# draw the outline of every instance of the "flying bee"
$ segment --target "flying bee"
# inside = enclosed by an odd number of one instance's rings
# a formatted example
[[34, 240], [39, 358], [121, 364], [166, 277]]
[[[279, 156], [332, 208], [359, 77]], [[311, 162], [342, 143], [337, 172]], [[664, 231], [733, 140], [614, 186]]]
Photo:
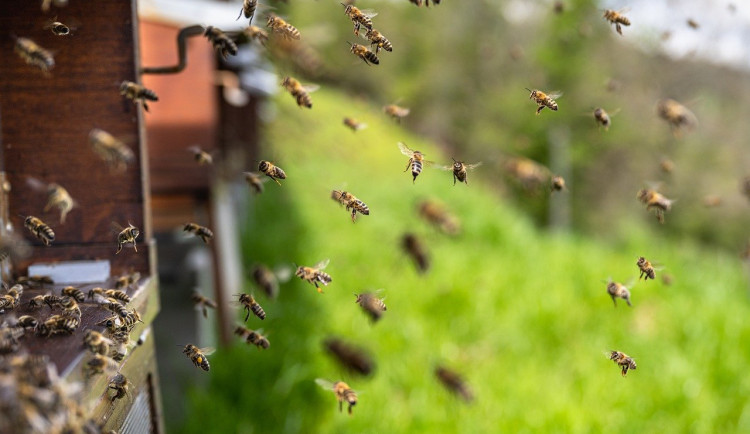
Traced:
[[71, 28], [61, 22], [57, 21], [56, 22], [56, 18], [49, 21], [44, 27], [44, 29], [48, 29], [54, 34], [58, 36], [67, 36], [71, 34]]
[[187, 148], [188, 151], [193, 153], [195, 161], [201, 166], [208, 165], [213, 165], [213, 158], [212, 154], [201, 149], [199, 146], [195, 145], [196, 146], [191, 146]]
[[141, 277], [139, 272], [132, 272], [134, 273], [125, 274], [117, 278], [115, 282], [115, 289], [122, 289], [130, 287], [132, 285], [137, 283]]
[[94, 330], [88, 330], [84, 337], [84, 346], [93, 353], [96, 354], [107, 355], [110, 351], [110, 346], [114, 344], [113, 341], [107, 338], [102, 334]]
[[256, 330], [247, 329], [246, 327], [242, 326], [237, 326], [235, 330], [235, 334], [239, 336], [246, 341], [246, 343], [255, 345], [259, 349], [267, 349], [270, 347], [270, 343], [266, 337], [262, 335], [262, 329]]
[[375, 54], [377, 55], [381, 48], [388, 52], [392, 52], [392, 45], [390, 41], [383, 35], [375, 29], [368, 29], [365, 36], [370, 42], [371, 46], [375, 46]]
[[192, 344], [186, 344], [182, 352], [189, 358], [196, 367], [199, 367], [205, 371], [209, 371], [210, 367], [209, 362], [206, 356], [211, 354], [214, 350], [211, 348], [199, 348]]
[[238, 50], [237, 46], [233, 40], [227, 36], [224, 32], [217, 28], [209, 25], [205, 30], [204, 35], [212, 44], [215, 50], [217, 50], [221, 55], [223, 59], [226, 59], [228, 54], [235, 55], [237, 54]]
[[537, 103], [538, 107], [535, 114], [539, 115], [544, 108], [546, 107], [554, 111], [558, 111], [558, 105], [555, 100], [561, 96], [563, 93], [555, 91], [548, 94], [539, 90], [533, 90], [526, 88], [526, 90], [531, 91], [529, 99], [533, 99]]
[[616, 308], [617, 305], [616, 302], [616, 298], [620, 298], [626, 301], [627, 305], [632, 307], [630, 299], [630, 292], [626, 286], [620, 283], [610, 280], [607, 283], [607, 292], [611, 297]]
[[105, 355], [95, 354], [86, 364], [84, 368], [86, 376], [89, 377], [107, 372], [113, 372], [118, 368], [118, 363], [113, 359]]
[[417, 237], [415, 234], [407, 233], [402, 236], [402, 247], [406, 252], [414, 261], [418, 271], [422, 273], [426, 272], [429, 268], [429, 258], [425, 248], [421, 241]]
[[611, 351], [609, 352], [605, 352], [605, 355], [609, 357], [609, 359], [614, 361], [621, 369], [621, 376], [625, 377], [629, 369], [634, 370], [636, 369], [636, 364], [634, 360], [629, 356], [624, 353], [617, 351]]
[[139, 229], [134, 226], [129, 222], [129, 227], [123, 228], [115, 222], [112, 222], [114, 229], [119, 231], [116, 238], [117, 245], [117, 249], [116, 254], [119, 254], [123, 247], [124, 246], [132, 245], [132, 246], [137, 253], [136, 241], [140, 234]]
[[43, 242], [45, 246], [49, 246], [53, 242], [55, 238], [55, 234], [53, 230], [45, 223], [40, 219], [36, 217], [32, 216], [27, 216], [24, 220], [24, 225], [30, 232], [36, 236], [36, 238]]
[[355, 55], [361, 59], [367, 64], [370, 65], [370, 63], [377, 65], [379, 64], [379, 59], [376, 54], [364, 45], [354, 43], [354, 44], [348, 42], [350, 45], [350, 51]]
[[349, 128], [353, 131], [355, 132], [363, 129], [367, 127], [367, 124], [363, 123], [360, 122], [353, 118], [345, 117], [343, 120], [344, 125]]
[[651, 279], [655, 279], [655, 269], [651, 263], [643, 257], [639, 257], [637, 261], [637, 265], [640, 271], [639, 281], [645, 274], [645, 280]]
[[593, 116], [595, 120], [600, 126], [604, 127], [604, 129], [606, 132], [611, 125], [611, 116], [614, 116], [620, 110], [616, 110], [614, 113], [610, 114], [603, 108], [595, 108], [593, 112]]
[[447, 368], [441, 366], [435, 367], [435, 374], [441, 383], [450, 391], [459, 395], [465, 401], [470, 403], [473, 399], [473, 393], [469, 387], [461, 377], [459, 374]]
[[317, 284], [321, 283], [326, 287], [332, 280], [331, 276], [323, 271], [329, 263], [328, 259], [321, 261], [312, 267], [304, 266], [299, 266], [294, 274], [303, 280], [315, 285], [319, 293], [323, 293], [323, 289]]
[[208, 244], [213, 237], [213, 233], [211, 230], [204, 226], [199, 225], [195, 223], [188, 223], [184, 225], [183, 231], [194, 234], [196, 236], [200, 237], [204, 243]]
[[252, 295], [244, 293], [242, 294], [235, 294], [239, 296], [238, 302], [243, 306], [246, 313], [245, 322], [247, 322], [251, 311], [255, 315], [263, 321], [267, 315], [260, 305], [256, 301]]
[[261, 160], [258, 167], [259, 171], [269, 177], [279, 185], [282, 185], [277, 179], [286, 179], [286, 174], [284, 170], [270, 162], [265, 160]]
[[676, 137], [680, 138], [682, 129], [691, 130], [696, 126], [698, 122], [696, 116], [688, 108], [676, 101], [671, 99], [665, 99], [657, 101], [656, 110], [659, 116], [669, 124], [673, 134]]
[[671, 160], [665, 157], [663, 157], [660, 161], [660, 168], [663, 172], [667, 174], [671, 173], [674, 169], [674, 162]]
[[301, 107], [312, 108], [312, 100], [309, 93], [313, 92], [320, 87], [316, 85], [303, 85], [297, 80], [288, 76], [283, 79], [281, 85], [296, 99], [297, 105]]
[[354, 294], [356, 298], [355, 302], [368, 314], [373, 322], [375, 322], [379, 320], [387, 309], [383, 299], [376, 295], [380, 290], [375, 293], [367, 292], [359, 294]]
[[658, 221], [663, 224], [664, 222], [664, 213], [670, 210], [674, 201], [667, 198], [653, 189], [640, 189], [637, 194], [637, 199], [646, 205], [647, 211], [654, 210]]
[[468, 185], [467, 178], [467, 171], [472, 170], [479, 166], [483, 163], [481, 162], [473, 164], [465, 164], [464, 162], [453, 159], [454, 162], [453, 165], [445, 166], [439, 166], [440, 169], [445, 170], [452, 170], [453, 174], [453, 180], [455, 186], [457, 180], [464, 183]]
[[378, 14], [374, 12], [367, 10], [363, 11], [351, 4], [348, 5], [342, 4], [345, 8], [345, 14], [349, 17], [352, 22], [354, 26], [354, 34], [358, 36], [361, 27], [365, 27], [368, 31], [372, 29], [372, 18]]
[[258, 264], [253, 267], [251, 275], [256, 285], [262, 289], [269, 298], [274, 299], [278, 296], [279, 290], [279, 281], [284, 282], [288, 280], [291, 274], [291, 269], [288, 267], [282, 267], [278, 268], [274, 271], [271, 270], [263, 264]]
[[393, 119], [400, 123], [401, 119], [402, 119], [409, 115], [411, 109], [407, 108], [401, 107], [395, 104], [390, 104], [383, 107], [384, 113]]
[[459, 233], [461, 229], [461, 224], [458, 218], [447, 210], [443, 205], [431, 200], [425, 200], [419, 203], [418, 208], [419, 216], [443, 232], [449, 235], [455, 235]]
[[604, 11], [603, 18], [611, 23], [609, 24], [614, 24], [618, 34], [622, 35], [622, 26], [630, 26], [631, 23], [629, 19], [621, 14], [625, 12], [624, 10], [616, 11], [608, 9]]
[[251, 25], [243, 30], [243, 33], [249, 41], [253, 41], [257, 40], [261, 45], [265, 46], [268, 41], [269, 37], [268, 33], [260, 27]]
[[205, 297], [196, 291], [194, 291], [191, 297], [192, 302], [193, 302], [196, 309], [200, 309], [202, 311], [204, 318], [207, 318], [208, 307], [214, 309], [218, 306], [216, 302]]
[[49, 74], [49, 70], [53, 69], [55, 65], [54, 57], [51, 52], [43, 48], [30, 39], [21, 37], [15, 37], [15, 44], [14, 49], [17, 54], [28, 64], [35, 66], [43, 71], [47, 75]]
[[29, 177], [27, 180], [28, 185], [33, 189], [37, 191], [44, 191], [47, 195], [47, 203], [42, 211], [46, 212], [53, 208], [58, 208], [60, 211], [60, 223], [64, 224], [67, 214], [75, 207], [76, 203], [67, 190], [58, 184], [54, 183], [46, 184], [33, 177]]
[[154, 91], [134, 82], [128, 81], [124, 81], [120, 84], [119, 91], [120, 89], [120, 94], [131, 100], [135, 103], [139, 101], [143, 104], [144, 110], [149, 111], [146, 101], [158, 101], [158, 97]]
[[413, 176], [413, 183], [422, 171], [424, 166], [430, 166], [434, 164], [433, 162], [424, 159], [424, 155], [420, 151], [416, 151], [412, 150], [406, 145], [402, 142], [398, 142], [398, 146], [402, 154], [410, 157], [409, 161], [404, 171], [410, 170], [408, 169], [411, 168], [411, 172]]
[[131, 299], [126, 293], [125, 291], [118, 289], [108, 289], [104, 291], [104, 296], [111, 298], [119, 302], [126, 303], [124, 304], [130, 303]]
[[332, 391], [335, 394], [339, 404], [339, 408], [340, 412], [343, 411], [343, 404], [345, 401], [348, 405], [348, 414], [351, 415], [353, 406], [357, 405], [357, 396], [355, 391], [350, 388], [348, 384], [342, 381], [333, 382], [320, 378], [315, 380], [317, 384], [326, 390]]
[[103, 130], [95, 128], [90, 131], [89, 137], [89, 141], [95, 153], [109, 165], [111, 169], [118, 172], [122, 172], [126, 169], [128, 164], [132, 163], [135, 159], [134, 153], [125, 143]]
[[256, 172], [243, 172], [245, 179], [247, 183], [252, 189], [256, 194], [261, 194], [263, 191], [263, 183], [269, 179], [261, 177], [262, 173]]
[[371, 356], [362, 349], [351, 345], [337, 338], [326, 338], [323, 343], [324, 348], [328, 351], [341, 366], [352, 372], [366, 376], [371, 374], [375, 369], [375, 363]]
[[258, 0], [243, 0], [243, 5], [239, 15], [238, 14], [237, 20], [244, 14], [245, 18], [248, 19], [251, 24], [258, 5]]
[[552, 191], [561, 191], [566, 189], [566, 184], [564, 178], [558, 175], [556, 175], [551, 178], [550, 184]]
[[125, 376], [118, 372], [110, 381], [107, 388], [115, 391], [115, 394], [111, 398], [111, 402], [116, 400], [124, 397], [128, 393], [128, 389], [130, 384], [128, 380]]
[[302, 37], [298, 29], [281, 18], [273, 14], [269, 14], [267, 22], [267, 27], [271, 29], [275, 33], [281, 36], [286, 39], [291, 39], [298, 40]]
[[346, 206], [344, 207], [348, 212], [351, 208], [351, 214], [352, 222], [356, 222], [356, 216], [357, 212], [363, 215], [369, 215], [369, 209], [367, 205], [363, 202], [350, 193], [343, 191], [333, 190], [331, 196], [335, 200], [341, 204]]

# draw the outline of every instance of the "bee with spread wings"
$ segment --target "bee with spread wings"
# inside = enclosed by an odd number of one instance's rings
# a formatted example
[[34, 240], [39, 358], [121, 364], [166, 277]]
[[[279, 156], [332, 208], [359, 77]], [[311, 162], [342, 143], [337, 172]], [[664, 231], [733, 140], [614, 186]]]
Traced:
[[405, 170], [404, 171], [408, 170], [410, 167], [413, 177], [413, 184], [425, 166], [433, 166], [435, 162], [429, 161], [424, 159], [424, 155], [420, 151], [416, 151], [411, 149], [406, 145], [402, 142], [398, 142], [398, 146], [402, 154], [410, 157], [409, 161]]
[[453, 159], [454, 163], [452, 165], [444, 166], [438, 166], [439, 169], [453, 172], [453, 180], [455, 185], [457, 180], [464, 183], [468, 185], [467, 178], [467, 171], [472, 170], [480, 166], [483, 162], [479, 162], [474, 164], [466, 164], [462, 161], [457, 161]]

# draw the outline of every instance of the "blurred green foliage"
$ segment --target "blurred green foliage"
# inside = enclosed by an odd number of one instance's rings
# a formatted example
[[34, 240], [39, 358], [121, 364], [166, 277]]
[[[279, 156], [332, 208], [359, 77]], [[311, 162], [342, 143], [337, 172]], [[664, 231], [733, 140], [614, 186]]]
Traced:
[[[469, 174], [469, 185], [452, 185], [452, 174], [427, 168], [413, 184], [395, 142], [403, 141], [441, 164], [451, 161], [435, 144], [394, 124], [371, 105], [325, 88], [313, 95], [313, 110], [299, 109], [288, 94], [276, 97], [277, 118], [268, 126], [262, 158], [273, 161], [288, 172], [282, 187], [266, 182], [266, 192], [252, 200], [243, 236], [245, 263], [311, 265], [327, 257], [333, 282], [319, 295], [312, 285], [293, 277], [273, 302], [247, 283], [246, 291], [254, 291], [269, 316], [262, 322], [253, 317], [246, 324], [251, 328], [264, 327], [272, 346], [264, 352], [240, 342], [211, 356], [211, 372], [194, 371], [208, 381], [191, 386], [188, 417], [170, 427], [178, 432], [372, 432], [747, 432], [750, 428], [750, 380], [742, 374], [750, 362], [747, 279], [738, 257], [687, 239], [673, 240], [656, 228], [626, 219], [616, 224], [629, 235], [608, 242], [540, 229], [522, 212], [497, 197], [492, 180], [496, 167], [488, 164]], [[376, 356], [377, 368], [372, 378], [360, 378], [342, 371], [322, 350], [321, 341], [332, 334], [359, 344]], [[607, 277], [624, 282], [637, 276], [636, 257], [641, 255], [665, 265], [655, 281], [637, 282], [632, 288], [632, 309], [621, 303], [615, 308], [605, 290]], [[462, 234], [451, 238], [432, 229], [416, 217], [416, 203], [423, 198], [436, 198], [462, 219]], [[467, 405], [441, 387], [432, 372], [438, 363], [459, 371], [476, 393], [475, 403]], [[432, 258], [432, 269], [420, 276], [398, 245], [403, 232], [412, 230], [424, 239]], [[314, 384], [316, 378], [347, 381], [361, 396], [352, 416], [339, 412], [334, 395]], [[388, 309], [380, 323], [372, 324], [355, 303], [352, 293], [384, 287]], [[330, 198], [331, 189], [348, 189], [368, 204], [372, 213], [352, 223], [347, 212]], [[615, 349], [633, 355], [639, 367], [625, 378], [603, 352]], [[520, 109], [518, 116], [533, 117], [534, 106], [521, 95], [506, 98]], [[340, 124], [345, 115], [367, 123], [369, 128], [353, 133]], [[409, 8], [407, 14], [441, 14], [452, 2], [428, 11]], [[629, 207], [645, 213], [631, 196], [621, 200]], [[668, 287], [659, 277], [669, 272], [674, 282]], [[545, 122], [548, 112], [533, 121]]]

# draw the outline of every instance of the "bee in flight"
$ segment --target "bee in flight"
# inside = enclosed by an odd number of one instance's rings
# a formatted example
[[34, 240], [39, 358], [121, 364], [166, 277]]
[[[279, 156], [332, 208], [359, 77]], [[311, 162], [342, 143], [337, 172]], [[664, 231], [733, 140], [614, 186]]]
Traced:
[[367, 292], [359, 294], [354, 294], [356, 298], [355, 303], [359, 305], [370, 317], [373, 322], [375, 322], [379, 320], [387, 309], [383, 298], [378, 297], [378, 294], [383, 291], [378, 289], [375, 293]]
[[430, 264], [429, 261], [429, 257], [423, 244], [415, 234], [411, 233], [405, 233], [402, 238], [402, 247], [406, 252], [414, 261], [418, 271], [422, 273], [426, 272], [429, 268]]
[[130, 223], [127, 228], [123, 228], [115, 222], [113, 222], [113, 228], [117, 231], [119, 230], [117, 237], [117, 250], [116, 254], [119, 254], [123, 247], [123, 246], [132, 245], [137, 253], [136, 240], [140, 234], [140, 230]]
[[550, 186], [552, 191], [561, 191], [566, 189], [566, 185], [565, 180], [562, 176], [556, 175], [551, 177]]
[[221, 30], [212, 26], [208, 26], [205, 30], [204, 35], [212, 44], [215, 50], [219, 51], [223, 59], [226, 59], [228, 54], [235, 55], [238, 53], [238, 48], [234, 41]]
[[213, 164], [213, 155], [210, 153], [202, 149], [198, 145], [194, 145], [187, 148], [188, 151], [193, 153], [194, 158], [197, 163], [202, 166], [205, 165], [209, 165]]
[[243, 294], [235, 294], [239, 296], [238, 303], [242, 305], [246, 313], [245, 322], [248, 320], [251, 312], [256, 315], [259, 319], [264, 320], [266, 316], [265, 312], [260, 305], [254, 298], [251, 294], [241, 293]]
[[243, 172], [245, 180], [250, 188], [257, 194], [261, 194], [263, 191], [263, 183], [267, 181], [270, 178], [262, 177], [263, 173], [255, 172]]
[[34, 190], [47, 193], [47, 203], [42, 211], [46, 212], [53, 208], [58, 208], [60, 211], [60, 223], [64, 225], [67, 214], [78, 204], [76, 202], [65, 188], [56, 183], [46, 184], [35, 178], [31, 177], [27, 178], [28, 185]]
[[654, 210], [658, 221], [663, 224], [664, 222], [664, 213], [670, 210], [674, 201], [667, 198], [653, 189], [640, 189], [637, 194], [637, 199], [646, 205], [647, 211]]
[[529, 99], [533, 99], [537, 103], [538, 107], [535, 114], [539, 115], [542, 110], [546, 107], [554, 111], [558, 111], [558, 105], [554, 99], [561, 97], [563, 93], [555, 91], [548, 94], [539, 90], [533, 90], [526, 88], [526, 90], [531, 91]]
[[392, 45], [390, 41], [376, 29], [370, 29], [366, 31], [365, 37], [371, 42], [371, 46], [375, 46], [375, 54], [377, 55], [381, 49], [383, 49], [388, 52], [392, 52]]
[[622, 35], [622, 26], [630, 26], [631, 23], [629, 19], [622, 14], [626, 11], [624, 10], [616, 11], [608, 9], [604, 11], [603, 18], [608, 21], [612, 24], [614, 24], [618, 34]]
[[402, 119], [409, 115], [410, 109], [399, 106], [395, 104], [390, 104], [383, 107], [384, 113], [393, 119], [400, 123], [401, 119]]
[[120, 86], [120, 94], [130, 99], [135, 103], [139, 101], [143, 104], [144, 110], [149, 111], [146, 101], [158, 101], [158, 97], [154, 91], [134, 82], [128, 81], [123, 81]]
[[345, 14], [349, 17], [352, 22], [354, 26], [354, 34], [358, 36], [361, 27], [365, 27], [368, 31], [372, 29], [373, 24], [371, 18], [377, 15], [377, 13], [369, 10], [361, 10], [352, 4], [346, 5], [342, 3], [345, 8]]
[[367, 64], [370, 65], [370, 63], [377, 65], [379, 64], [379, 59], [375, 53], [365, 46], [360, 44], [353, 43], [347, 42], [350, 46], [350, 51], [355, 55], [361, 59]]
[[611, 125], [611, 116], [614, 116], [620, 110], [616, 110], [616, 111], [610, 115], [605, 109], [599, 107], [594, 109], [593, 114], [595, 121], [601, 126], [603, 127], [606, 132]]
[[473, 399], [473, 393], [466, 382], [461, 377], [458, 373], [442, 366], [435, 367], [435, 374], [439, 381], [450, 391], [459, 395], [465, 401], [470, 403]]
[[278, 296], [279, 290], [279, 282], [285, 282], [291, 277], [291, 268], [285, 266], [281, 267], [277, 267], [274, 271], [262, 264], [258, 264], [253, 267], [252, 274], [253, 280], [258, 287], [260, 287], [269, 298], [274, 299]]
[[111, 169], [120, 172], [124, 171], [127, 167], [127, 165], [133, 162], [135, 158], [133, 151], [123, 142], [105, 131], [95, 128], [90, 131], [89, 137], [89, 141], [95, 153], [105, 161], [109, 165]]
[[299, 266], [295, 273], [296, 276], [314, 285], [319, 293], [323, 293], [322, 287], [320, 289], [319, 283], [327, 286], [332, 280], [331, 276], [323, 271], [329, 263], [328, 258], [316, 264], [312, 267], [304, 266]]
[[630, 299], [630, 292], [626, 286], [620, 283], [613, 281], [610, 279], [607, 283], [607, 292], [611, 297], [616, 308], [617, 305], [616, 302], [616, 298], [620, 298], [626, 301], [627, 305], [632, 307]]
[[349, 211], [351, 208], [351, 214], [352, 222], [356, 222], [356, 216], [357, 212], [363, 215], [369, 215], [369, 209], [367, 205], [363, 202], [350, 193], [345, 191], [333, 190], [331, 194], [332, 199], [333, 199], [341, 204], [346, 206], [346, 210]]
[[275, 33], [287, 39], [291, 39], [298, 40], [302, 37], [298, 29], [281, 18], [273, 14], [269, 14], [267, 22], [267, 27], [271, 29]]
[[195, 223], [188, 223], [184, 225], [183, 230], [185, 232], [191, 233], [201, 238], [204, 243], [208, 244], [213, 237], [213, 233], [211, 230], [204, 226], [199, 225]]
[[398, 146], [402, 154], [406, 155], [410, 158], [405, 171], [409, 170], [411, 167], [411, 172], [413, 176], [413, 183], [422, 171], [424, 166], [430, 166], [434, 164], [433, 162], [424, 159], [424, 155], [420, 151], [416, 151], [412, 150], [406, 145], [402, 142], [398, 142]]
[[54, 35], [61, 36], [67, 36], [71, 34], [71, 28], [61, 22], [57, 21], [56, 22], [56, 18], [49, 21], [43, 28], [50, 30]]
[[263, 334], [263, 329], [253, 330], [249, 329], [243, 326], [237, 326], [234, 333], [246, 341], [246, 343], [255, 345], [259, 349], [268, 349], [270, 346], [270, 342]]
[[282, 185], [277, 179], [286, 179], [286, 174], [284, 170], [270, 162], [265, 160], [261, 160], [259, 164], [259, 171], [261, 172], [273, 180], [279, 185]]
[[645, 276], [645, 280], [651, 279], [655, 279], [655, 269], [651, 263], [643, 257], [639, 257], [637, 261], [637, 265], [640, 271], [639, 280]]
[[24, 219], [24, 225], [30, 232], [36, 236], [36, 238], [43, 242], [45, 246], [49, 246], [53, 242], [55, 238], [55, 234], [53, 230], [45, 223], [40, 219], [33, 216], [29, 216]]
[[189, 358], [196, 367], [199, 367], [205, 371], [209, 371], [210, 367], [209, 362], [206, 356], [214, 352], [214, 348], [199, 348], [192, 344], [186, 344], [184, 347], [182, 352]]
[[351, 415], [353, 406], [357, 405], [357, 396], [355, 391], [351, 389], [347, 383], [341, 381], [333, 382], [320, 378], [315, 380], [317, 384], [326, 390], [332, 391], [335, 394], [339, 404], [339, 408], [340, 412], [343, 411], [343, 404], [345, 401], [348, 405], [348, 414]]
[[467, 178], [467, 171], [472, 170], [480, 166], [483, 163], [481, 162], [473, 164], [465, 164], [464, 162], [453, 159], [454, 162], [453, 165], [445, 166], [438, 166], [443, 170], [453, 170], [453, 180], [455, 185], [457, 180], [464, 183], [468, 185]]
[[253, 41], [257, 40], [261, 45], [265, 46], [268, 41], [269, 37], [268, 33], [260, 27], [251, 25], [243, 29], [243, 33], [248, 41]]
[[30, 39], [21, 37], [15, 37], [15, 43], [14, 50], [26, 63], [37, 67], [42, 70], [45, 75], [48, 75], [50, 70], [55, 66], [54, 58], [51, 52], [43, 48]]
[[610, 351], [604, 353], [609, 359], [614, 361], [621, 369], [621, 374], [624, 378], [629, 370], [636, 370], [636, 364], [632, 357], [629, 356], [624, 353], [617, 351]]
[[297, 80], [288, 76], [283, 79], [281, 84], [296, 100], [299, 107], [312, 108], [312, 100], [309, 93], [313, 92], [320, 87], [316, 85], [303, 85]]
[[459, 233], [461, 229], [461, 224], [459, 219], [453, 214], [447, 210], [444, 206], [437, 202], [432, 200], [424, 200], [418, 204], [418, 212], [419, 216], [443, 232], [449, 235], [455, 235]]
[[367, 127], [367, 124], [363, 123], [360, 122], [353, 118], [345, 117], [343, 120], [344, 125], [349, 128], [353, 131], [355, 132], [363, 129]]
[[201, 310], [204, 318], [207, 318], [208, 307], [209, 308], [215, 309], [217, 306], [216, 302], [202, 295], [195, 290], [191, 296], [191, 300], [196, 308]]
[[251, 24], [258, 5], [258, 0], [243, 0], [243, 5], [239, 15], [238, 14], [237, 20], [244, 14], [245, 18], [248, 19]]
[[663, 119], [668, 122], [674, 136], [680, 138], [682, 129], [691, 130], [696, 126], [698, 122], [696, 116], [688, 108], [676, 101], [671, 99], [664, 99], [657, 102], [656, 109], [659, 116]]

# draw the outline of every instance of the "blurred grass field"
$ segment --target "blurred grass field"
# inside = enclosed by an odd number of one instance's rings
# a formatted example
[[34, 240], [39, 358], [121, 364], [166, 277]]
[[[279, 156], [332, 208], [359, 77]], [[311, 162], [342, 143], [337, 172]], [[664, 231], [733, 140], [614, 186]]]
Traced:
[[[507, 205], [483, 179], [485, 173], [499, 170], [499, 163], [489, 161], [469, 175], [469, 185], [452, 185], [451, 173], [427, 168], [414, 184], [396, 144], [399, 140], [443, 165], [452, 157], [389, 120], [378, 109], [326, 89], [313, 94], [313, 110], [299, 109], [286, 93], [276, 98], [277, 117], [266, 130], [266, 150], [259, 158], [272, 160], [288, 173], [282, 187], [268, 181], [265, 193], [252, 200], [243, 231], [244, 263], [312, 265], [327, 257], [333, 282], [319, 295], [313, 286], [293, 277], [273, 302], [247, 283], [246, 291], [254, 292], [269, 316], [264, 322], [252, 317], [246, 326], [264, 329], [272, 345], [265, 352], [238, 342], [213, 354], [209, 374], [195, 370], [196, 382], [189, 393], [189, 418], [168, 426], [179, 432], [372, 432], [750, 432], [750, 380], [744, 371], [750, 364], [750, 336], [747, 277], [738, 257], [689, 242], [667, 242], [654, 228], [639, 221], [612, 222], [612, 229], [629, 236], [607, 242], [537, 229], [526, 216]], [[322, 350], [321, 341], [333, 335], [364, 347], [376, 357], [377, 369], [371, 378], [361, 378], [345, 372]], [[641, 255], [665, 265], [656, 281], [637, 282], [632, 289], [632, 309], [621, 302], [614, 307], [603, 282], [609, 277], [621, 282], [637, 277], [636, 258]], [[462, 219], [462, 235], [450, 238], [429, 227], [417, 217], [416, 205], [422, 198], [438, 199]], [[467, 405], [441, 387], [432, 371], [440, 363], [459, 371], [474, 390], [476, 401]], [[399, 238], [408, 230], [422, 236], [431, 254], [431, 270], [421, 276], [399, 246]], [[361, 394], [351, 417], [338, 411], [335, 396], [314, 384], [316, 377], [346, 381]], [[388, 310], [381, 321], [373, 325], [355, 303], [353, 293], [383, 288]], [[370, 206], [371, 214], [352, 223], [347, 212], [330, 198], [330, 190], [346, 188]], [[617, 366], [603, 355], [606, 350], [620, 350], [634, 357], [639, 367], [622, 378]], [[340, 124], [345, 115], [367, 123], [369, 128], [353, 133]], [[673, 277], [672, 286], [665, 286], [659, 276], [664, 271]], [[632, 196], [626, 198], [632, 207], [642, 207]]]

